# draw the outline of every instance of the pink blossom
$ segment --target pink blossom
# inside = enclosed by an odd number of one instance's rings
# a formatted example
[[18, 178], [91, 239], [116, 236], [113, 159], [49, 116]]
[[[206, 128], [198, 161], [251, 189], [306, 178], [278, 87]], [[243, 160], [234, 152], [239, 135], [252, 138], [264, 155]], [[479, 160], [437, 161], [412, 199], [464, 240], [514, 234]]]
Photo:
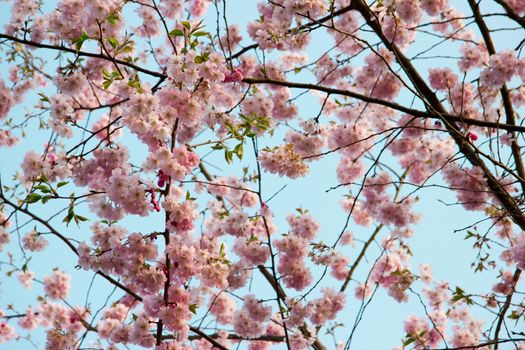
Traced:
[[35, 231], [31, 231], [24, 236], [22, 240], [24, 248], [29, 250], [32, 251], [41, 251], [45, 249], [48, 244], [47, 240], [45, 239], [43, 235], [40, 234]]
[[500, 88], [505, 83], [510, 81], [510, 80], [517, 71], [518, 63], [514, 50], [504, 50], [490, 56], [488, 67], [483, 70], [480, 77], [481, 81], [488, 86], [494, 88]]
[[233, 321], [233, 317], [235, 312], [237, 308], [235, 303], [226, 293], [222, 293], [214, 297], [210, 298], [210, 313], [215, 316], [218, 323], [223, 324], [231, 324]]
[[59, 270], [56, 268], [51, 276], [44, 277], [44, 289], [47, 295], [52, 299], [63, 299], [67, 298], [70, 286], [70, 276]]
[[226, 76], [223, 82], [241, 82], [243, 79], [244, 78], [242, 69], [238, 68], [234, 68], [230, 74]]
[[5, 244], [6, 246], [10, 241], [10, 237], [9, 233], [4, 227], [0, 226], [0, 252], [2, 252]]
[[260, 153], [259, 158], [262, 167], [266, 170], [272, 173], [277, 173], [281, 176], [286, 176], [293, 179], [299, 177], [305, 176], [309, 168], [303, 161], [300, 155], [294, 150], [294, 146], [288, 143], [287, 145], [279, 147], [273, 150], [264, 150]]
[[3, 81], [3, 80], [0, 79], [0, 99], [3, 103], [0, 103], [0, 120], [5, 118], [7, 117], [10, 110], [14, 104], [14, 100], [12, 95], [11, 93], [5, 85]]
[[23, 270], [18, 273], [17, 277], [21, 284], [27, 289], [31, 289], [32, 283], [34, 279], [35, 275], [35, 273], [34, 272], [26, 269], [27, 270]]
[[260, 336], [264, 333], [264, 322], [267, 321], [271, 313], [271, 307], [267, 306], [257, 300], [254, 295], [251, 294], [244, 297], [244, 301], [243, 308], [236, 311], [233, 321], [233, 326], [236, 333], [244, 337], [253, 338]]
[[326, 288], [322, 290], [323, 296], [308, 303], [308, 307], [312, 308], [312, 313], [310, 317], [310, 321], [314, 324], [318, 325], [323, 324], [328, 320], [333, 320], [336, 316], [344, 307], [346, 298], [344, 293], [340, 292], [338, 293], [330, 289]]
[[466, 134], [466, 138], [470, 140], [472, 142], [476, 141], [478, 139], [478, 135], [473, 131], [468, 131]]
[[4, 343], [12, 339], [16, 336], [15, 328], [4, 321], [0, 321], [0, 343]]

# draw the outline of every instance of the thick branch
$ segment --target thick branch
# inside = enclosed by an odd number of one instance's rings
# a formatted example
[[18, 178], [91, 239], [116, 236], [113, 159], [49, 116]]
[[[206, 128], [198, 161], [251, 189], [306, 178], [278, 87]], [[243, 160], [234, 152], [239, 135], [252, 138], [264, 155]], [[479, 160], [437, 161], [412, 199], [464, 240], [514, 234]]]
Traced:
[[514, 10], [506, 1], [502, 0], [493, 0], [497, 3], [504, 8], [505, 11], [508, 16], [519, 24], [525, 29], [525, 17], [520, 17]]
[[401, 51], [396, 45], [388, 40], [383, 33], [380, 25], [378, 19], [363, 0], [352, 0], [352, 6], [359, 11], [366, 21], [369, 27], [373, 30], [383, 43], [394, 55], [397, 61], [418, 91], [425, 99], [427, 104], [427, 108], [435, 114], [441, 116], [450, 135], [454, 140], [459, 149], [466, 157], [472, 165], [480, 167], [485, 175], [488, 187], [508, 213], [515, 223], [519, 225], [522, 230], [525, 230], [525, 217], [511, 195], [505, 189], [502, 185], [494, 176], [458, 128], [455, 121], [449, 117], [446, 110], [433, 92], [410, 61]]
[[[475, 20], [482, 35], [489, 54], [492, 55], [496, 54], [496, 50], [488, 28], [482, 16], [478, 3], [473, 0], [468, 0], [469, 5], [474, 15]], [[519, 280], [522, 271], [518, 268], [514, 271], [513, 280], [513, 289], [507, 296], [504, 304], [499, 314], [494, 335], [495, 344], [493, 349], [497, 350], [499, 345], [497, 341], [507, 312], [511, 304], [514, 293], [514, 289]], [[525, 183], [523, 180], [525, 173], [523, 162], [521, 155], [521, 151], [516, 139], [514, 132], [511, 133], [511, 149], [522, 190], [522, 193], [525, 193]], [[515, 124], [514, 112], [510, 94], [505, 83], [501, 88], [500, 91], [505, 111], [507, 123], [511, 125]]]

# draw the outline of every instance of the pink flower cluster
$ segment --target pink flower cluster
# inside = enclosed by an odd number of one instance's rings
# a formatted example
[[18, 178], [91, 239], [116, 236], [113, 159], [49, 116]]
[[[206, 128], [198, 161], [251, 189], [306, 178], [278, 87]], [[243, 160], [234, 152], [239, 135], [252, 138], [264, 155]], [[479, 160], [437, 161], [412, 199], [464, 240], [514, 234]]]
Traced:
[[441, 138], [423, 130], [429, 126], [429, 122], [425, 122], [408, 115], [404, 115], [398, 122], [399, 126], [404, 128], [400, 136], [389, 145], [392, 154], [397, 157], [402, 168], [408, 170], [408, 178], [415, 183], [421, 184], [437, 171], [443, 163], [448, 161], [453, 155], [455, 151], [454, 142], [449, 138]]
[[515, 54], [514, 50], [504, 50], [490, 56], [488, 67], [481, 72], [480, 78], [482, 83], [489, 87], [498, 89], [505, 83], [509, 82], [517, 72], [518, 60]]
[[431, 312], [429, 316], [432, 322], [430, 325], [428, 321], [414, 315], [413, 315], [406, 319], [404, 323], [404, 329], [409, 339], [413, 339], [414, 349], [420, 350], [418, 349], [434, 348], [441, 342], [446, 334], [446, 315], [442, 312]]
[[259, 302], [253, 294], [249, 294], [244, 297], [244, 302], [243, 307], [235, 312], [233, 322], [234, 331], [240, 336], [248, 338], [255, 338], [264, 334], [265, 328], [265, 322], [268, 321], [271, 314], [271, 306], [266, 306], [261, 302]]
[[520, 269], [525, 269], [525, 233], [522, 232], [515, 237], [513, 246], [511, 247], [505, 252], [513, 263]]
[[188, 150], [185, 146], [181, 146], [174, 149], [172, 153], [168, 147], [160, 147], [154, 152], [150, 153], [144, 164], [144, 169], [147, 171], [153, 171], [158, 169], [162, 170], [162, 174], [170, 177], [174, 180], [180, 181], [200, 163], [200, 160], [197, 154]]
[[334, 320], [339, 312], [343, 310], [345, 304], [346, 298], [345, 294], [342, 292], [336, 292], [332, 289], [328, 288], [324, 288], [322, 291], [323, 296], [308, 303], [308, 307], [311, 311], [310, 320], [313, 324], [318, 325], [325, 324], [329, 320]]
[[104, 194], [98, 194], [87, 198], [91, 209], [98, 215], [103, 218], [110, 220], [118, 220], [126, 213], [140, 215], [146, 215], [152, 208], [147, 197], [146, 189], [143, 185], [139, 174], [130, 174], [131, 170], [127, 162], [128, 158], [127, 149], [121, 145], [115, 149], [108, 148], [95, 150], [93, 159], [85, 159], [75, 164], [73, 171], [76, 185], [81, 186], [87, 186], [96, 191], [107, 192]]
[[309, 249], [309, 244], [316, 235], [320, 225], [308, 214], [302, 214], [297, 216], [289, 215], [287, 219], [291, 229], [289, 234], [278, 240], [274, 240], [274, 245], [279, 251], [279, 262], [277, 268], [282, 277], [285, 286], [298, 290], [304, 289], [311, 283], [312, 279], [311, 271], [306, 265], [305, 259], [308, 255]]
[[217, 295], [210, 297], [210, 312], [216, 319], [219, 324], [227, 325], [232, 323], [234, 318], [234, 314], [237, 308], [236, 302], [225, 293], [221, 293]]
[[64, 154], [59, 154], [55, 160], [47, 159], [33, 151], [29, 151], [25, 155], [21, 165], [23, 172], [23, 180], [28, 183], [35, 179], [39, 179], [43, 174], [49, 182], [54, 182], [66, 179], [70, 177], [72, 173], [70, 167]]
[[63, 272], [57, 269], [56, 268], [51, 276], [44, 277], [44, 289], [47, 295], [52, 299], [65, 299], [68, 295], [69, 290], [70, 286], [70, 276]]
[[0, 99], [3, 103], [0, 103], [0, 120], [6, 118], [10, 110], [14, 104], [14, 100], [11, 92], [6, 86], [3, 80], [0, 79]]
[[411, 198], [407, 198], [400, 202], [391, 199], [391, 196], [388, 190], [392, 183], [390, 176], [386, 172], [382, 172], [378, 175], [367, 179], [362, 194], [364, 197], [362, 204], [364, 209], [369, 215], [385, 225], [393, 225], [398, 229], [397, 233], [402, 233], [410, 225], [418, 222], [419, 216], [411, 210], [412, 205], [415, 201]]
[[432, 16], [436, 16], [443, 12], [446, 8], [448, 4], [448, 0], [421, 0], [420, 2], [423, 9], [428, 15]]
[[154, 295], [147, 299], [144, 306], [146, 313], [152, 317], [161, 319], [168, 330], [178, 332], [184, 340], [189, 329], [187, 322], [191, 319], [192, 315], [190, 308], [190, 292], [181, 287], [177, 286], [171, 286], [168, 291], [167, 302], [167, 306], [160, 295]]
[[501, 271], [500, 281], [492, 287], [492, 289], [495, 293], [499, 293], [504, 295], [508, 295], [513, 292], [514, 284], [514, 280], [512, 271], [503, 271], [502, 273]]
[[524, 15], [525, 13], [525, 3], [519, 0], [510, 0], [507, 2], [511, 7], [518, 15]]
[[475, 68], [480, 68], [488, 64], [489, 56], [486, 47], [483, 45], [479, 44], [475, 46], [469, 43], [465, 43], [460, 48], [462, 55], [461, 61], [458, 61], [458, 65], [461, 71], [465, 72]]
[[35, 231], [32, 231], [23, 236], [22, 242], [24, 249], [27, 249], [31, 251], [40, 251], [44, 250], [47, 246], [48, 245], [48, 241], [42, 236], [44, 235], [39, 234]]
[[9, 233], [4, 227], [0, 226], [0, 252], [2, 252], [5, 245], [7, 245], [10, 241], [10, 235]]
[[325, 128], [316, 126], [314, 120], [309, 120], [301, 123], [301, 126], [304, 132], [289, 131], [286, 135], [285, 139], [287, 143], [294, 145], [294, 150], [303, 157], [315, 155], [321, 153], [322, 148], [326, 145], [326, 133]]
[[458, 200], [466, 210], [482, 210], [487, 204], [491, 198], [483, 172], [479, 167], [467, 168], [460, 168], [456, 163], [448, 163], [443, 169], [443, 175], [445, 180], [456, 192], [456, 196]]
[[11, 147], [18, 143], [19, 143], [20, 139], [17, 137], [13, 136], [12, 132], [9, 130], [1, 130], [0, 128], [0, 146]]
[[290, 144], [286, 144], [283, 146], [277, 147], [272, 150], [264, 150], [259, 154], [259, 158], [262, 168], [272, 173], [276, 173], [281, 176], [286, 176], [293, 179], [305, 176], [308, 172], [309, 168], [307, 164], [305, 164], [300, 154], [295, 151], [294, 145]]
[[407, 269], [407, 263], [409, 259], [408, 254], [399, 250], [395, 250], [395, 251], [383, 257], [375, 264], [371, 275], [370, 280], [378, 284], [387, 289], [389, 295], [399, 302], [405, 302], [408, 300], [407, 289], [410, 288], [416, 277]]
[[383, 48], [377, 53], [372, 53], [365, 58], [366, 65], [361, 68], [355, 78], [355, 82], [365, 94], [384, 100], [393, 100], [398, 94], [402, 85], [401, 81], [392, 73], [388, 67], [388, 65], [392, 63], [394, 58], [390, 52]]
[[[84, 30], [89, 35], [96, 37], [100, 30], [97, 24], [101, 19], [105, 19], [112, 13], [120, 13], [120, 6], [118, 0], [108, 0], [110, 1], [100, 0], [86, 1], [80, 0], [61, 0], [57, 6], [57, 10], [51, 13], [45, 17], [45, 21], [51, 31], [59, 38], [66, 38], [70, 40], [80, 37]], [[122, 25], [114, 25], [106, 21], [102, 21], [101, 25], [104, 35], [113, 36], [117, 36]], [[121, 21], [116, 22], [121, 24]]]
[[[165, 275], [161, 267], [156, 267], [148, 264], [158, 256], [157, 247], [151, 244], [148, 239], [137, 233], [128, 234], [124, 228], [116, 225], [105, 227], [96, 222], [92, 227], [94, 234], [92, 241], [95, 245], [94, 250], [83, 242], [78, 245], [79, 258], [78, 265], [86, 270], [90, 269], [96, 271], [100, 270], [109, 274], [115, 274], [123, 278], [124, 283], [131, 285], [139, 292], [145, 295], [155, 294], [162, 288], [165, 281]], [[125, 237], [126, 243], [122, 244]]]
[[18, 273], [17, 277], [20, 283], [27, 289], [31, 289], [32, 283], [34, 279], [35, 275], [35, 273], [34, 272], [26, 269], [25, 271], [23, 270]]
[[[416, 25], [420, 23], [423, 17], [423, 14], [421, 1], [417, 0], [400, 0], [396, 1], [391, 1], [396, 4], [394, 5], [399, 18], [403, 20], [406, 24], [411, 25]], [[431, 8], [428, 6], [425, 7], [433, 12], [435, 8]], [[438, 7], [438, 5], [434, 7]]]
[[317, 0], [297, 1], [281, 1], [276, 2], [283, 6], [275, 6], [271, 4], [260, 3], [258, 7], [262, 21], [250, 22], [247, 28], [248, 33], [253, 40], [259, 44], [262, 49], [271, 50], [273, 49], [297, 51], [305, 48], [309, 41], [310, 37], [308, 33], [299, 32], [294, 35], [288, 31], [295, 16], [300, 22], [302, 19], [298, 13], [306, 14], [306, 12], [299, 12], [309, 8], [310, 15], [320, 14], [326, 11], [326, 3]]
[[170, 212], [170, 220], [167, 221], [167, 227], [170, 232], [177, 233], [186, 233], [192, 230], [194, 226], [194, 221], [198, 218], [197, 203], [193, 200], [186, 200], [181, 203], [180, 204], [178, 196], [173, 194], [173, 190], [165, 199], [162, 203], [162, 206], [166, 212]]
[[248, 263], [255, 266], [259, 265], [263, 265], [268, 259], [270, 255], [270, 252], [267, 245], [263, 244], [257, 237], [253, 236], [249, 238], [243, 238], [239, 237], [234, 243], [233, 250], [237, 255]]
[[[6, 322], [2, 320], [1, 322], [0, 320], [0, 344], [7, 342], [14, 338], [16, 335], [15, 328]], [[4, 318], [4, 313], [0, 308], [0, 319]]]

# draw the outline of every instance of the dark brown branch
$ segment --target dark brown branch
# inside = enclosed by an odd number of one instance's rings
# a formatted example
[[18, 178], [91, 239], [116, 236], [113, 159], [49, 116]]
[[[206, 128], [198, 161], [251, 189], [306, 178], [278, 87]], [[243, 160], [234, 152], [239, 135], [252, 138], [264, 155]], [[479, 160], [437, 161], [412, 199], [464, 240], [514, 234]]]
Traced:
[[[41, 218], [34, 214], [28, 210], [14, 203], [7, 199], [3, 193], [0, 193], [0, 198], [2, 202], [10, 206], [15, 210], [23, 213], [27, 215], [36, 221], [43, 225], [54, 235], [64, 242], [70, 249], [74, 254], [78, 256], [78, 251], [76, 247], [64, 236], [59, 232], [54, 227], [50, 225], [48, 221]], [[107, 280], [111, 283], [132, 296], [137, 300], [142, 301], [141, 297], [119, 282], [110, 276], [105, 274], [101, 271], [97, 271], [96, 273]]]
[[295, 88], [319, 91], [331, 94], [351, 97], [368, 103], [382, 105], [393, 109], [416, 117], [443, 120], [443, 118], [451, 122], [463, 123], [469, 125], [499, 129], [510, 131], [525, 132], [525, 126], [519, 126], [502, 123], [466, 118], [459, 116], [451, 115], [447, 113], [437, 113], [418, 110], [406, 107], [397, 103], [371, 97], [347, 90], [331, 88], [326, 86], [304, 83], [283, 81], [263, 78], [244, 78], [243, 82], [251, 84], [269, 84]]
[[510, 18], [519, 24], [525, 29], [525, 17], [520, 17], [514, 10], [506, 1], [502, 0], [493, 0], [497, 3], [504, 8], [505, 11], [509, 18]]
[[227, 350], [229, 349], [215, 340], [215, 339], [199, 329], [192, 326], [190, 326], [190, 331], [205, 339], [216, 348], [222, 350]]
[[40, 43], [35, 42], [2, 33], [0, 33], [0, 38], [26, 45], [39, 48], [43, 48], [62, 52], [66, 52], [78, 55], [79, 56], [98, 58], [110, 61], [130, 68], [142, 73], [161, 78], [165, 78], [167, 76], [161, 73], [144, 68], [123, 60], [113, 58], [102, 54], [80, 51], [60, 45], [52, 45]]
[[412, 82], [414, 86], [425, 99], [427, 109], [436, 115], [440, 115], [450, 136], [452, 137], [459, 149], [465, 156], [472, 165], [480, 167], [486, 177], [487, 185], [515, 223], [523, 230], [525, 230], [525, 217], [517, 204], [513, 198], [491, 172], [457, 126], [456, 121], [450, 118], [446, 110], [437, 97], [426, 83], [419, 73], [409, 60], [396, 45], [388, 40], [383, 33], [380, 25], [378, 19], [363, 0], [353, 0], [352, 4], [361, 14], [369, 26], [381, 40], [387, 49], [393, 53], [398, 63]]
[[[478, 3], [473, 0], [468, 0], [469, 5], [473, 13], [476, 22], [483, 38], [489, 54], [492, 55], [496, 54], [496, 50], [488, 28], [482, 16]], [[498, 341], [502, 326], [514, 294], [514, 289], [519, 280], [522, 271], [518, 268], [514, 272], [512, 285], [513, 289], [507, 296], [504, 304], [499, 313], [494, 335], [494, 339], [496, 342], [493, 349], [498, 350]], [[525, 193], [525, 183], [523, 180], [525, 175], [525, 171], [521, 155], [521, 151], [515, 136], [514, 132], [511, 133], [511, 149], [515, 164], [522, 190], [522, 193]], [[507, 124], [511, 125], [515, 125], [514, 111], [509, 91], [505, 83], [501, 88], [500, 91], [505, 111]]]

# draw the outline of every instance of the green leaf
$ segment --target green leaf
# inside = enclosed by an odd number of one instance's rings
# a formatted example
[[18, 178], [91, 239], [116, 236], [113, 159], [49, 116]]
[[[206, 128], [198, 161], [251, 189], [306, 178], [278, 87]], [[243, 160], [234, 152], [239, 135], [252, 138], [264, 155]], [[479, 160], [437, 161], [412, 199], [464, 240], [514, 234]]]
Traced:
[[107, 17], [107, 21], [112, 25], [115, 25], [116, 23], [119, 19], [119, 17], [117, 13], [113, 13], [111, 14]]
[[77, 53], [81, 50], [80, 49], [85, 41], [91, 38], [89, 36], [84, 30], [81, 35], [77, 38], [72, 41], [75, 45]]
[[174, 36], [184, 36], [184, 32], [182, 30], [178, 29], [175, 29], [170, 32], [169, 31], [169, 35]]
[[412, 337], [408, 337], [403, 343], [403, 347], [405, 347], [414, 342], [415, 340], [416, 339]]
[[72, 219], [73, 219], [74, 215], [74, 213], [69, 212], [67, 216], [64, 218], [62, 222], [65, 222], [67, 226], [68, 226]]
[[106, 90], [110, 87], [113, 82], [112, 80], [105, 80], [103, 83], [103, 88]]
[[68, 184], [70, 182], [66, 181], [62, 181], [57, 184], [57, 188], [60, 188]]
[[88, 218], [78, 215], [75, 215], [75, 220], [82, 221], [82, 222], [87, 221], [88, 221]]
[[181, 23], [186, 29], [191, 30], [191, 25], [189, 21], [182, 21]]
[[224, 154], [225, 159], [228, 164], [231, 164], [233, 161], [233, 152], [227, 149], [225, 149]]
[[25, 202], [29, 203], [29, 204], [38, 202], [41, 198], [42, 198], [40, 194], [35, 193], [31, 193], [26, 197]]
[[191, 49], [195, 49], [198, 45], [199, 43], [197, 39], [196, 39], [192, 41], [190, 45]]
[[196, 313], [198, 306], [197, 304], [190, 304], [189, 307], [190, 312], [192, 312], [193, 314], [197, 314]]
[[233, 153], [235, 153], [240, 161], [243, 157], [243, 143], [240, 143], [234, 148]]
[[44, 94], [40, 92], [38, 94], [41, 98], [40, 97], [40, 101], [46, 102], [50, 102], [48, 97]]
[[196, 37], [199, 37], [206, 36], [210, 37], [210, 33], [209, 32], [199, 31], [198, 32], [194, 32], [192, 35]]
[[476, 235], [475, 233], [471, 231], [467, 231], [467, 235], [465, 236], [464, 240], [466, 240], [472, 237], [475, 237]]
[[115, 49], [118, 47], [118, 43], [119, 44], [117, 39], [113, 37], [111, 37], [107, 38], [108, 41], [111, 46]]

